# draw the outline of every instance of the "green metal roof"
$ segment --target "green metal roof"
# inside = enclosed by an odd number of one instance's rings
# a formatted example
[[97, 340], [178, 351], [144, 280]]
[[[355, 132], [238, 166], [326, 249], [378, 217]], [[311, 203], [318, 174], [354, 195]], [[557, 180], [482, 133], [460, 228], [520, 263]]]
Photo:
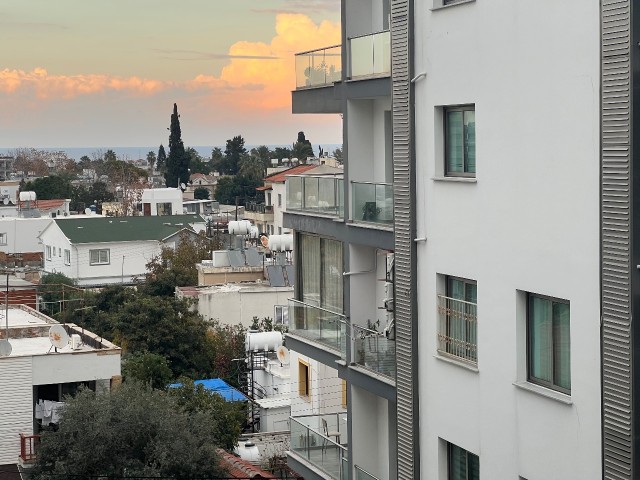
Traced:
[[54, 221], [64, 234], [73, 244], [127, 241], [141, 241], [162, 240], [186, 228], [192, 230], [190, 224], [205, 222], [200, 215], [173, 215], [171, 216], [149, 216], [77, 218], [70, 217], [66, 218], [56, 218]]

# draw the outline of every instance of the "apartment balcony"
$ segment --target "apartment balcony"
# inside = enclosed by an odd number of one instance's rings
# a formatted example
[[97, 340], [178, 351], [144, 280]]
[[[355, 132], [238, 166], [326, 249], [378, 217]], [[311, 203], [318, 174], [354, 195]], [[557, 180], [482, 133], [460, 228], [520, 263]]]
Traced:
[[361, 468], [356, 465], [354, 465], [355, 475], [355, 480], [379, 480], [378, 478]]
[[320, 215], [340, 218], [344, 218], [344, 184], [342, 178], [331, 175], [332, 176], [291, 175], [286, 178], [287, 211], [294, 211], [307, 213], [315, 215]]
[[289, 333], [320, 344], [338, 352], [344, 357], [346, 354], [347, 326], [346, 317], [342, 314], [323, 308], [304, 303], [293, 299], [289, 299]]
[[350, 477], [347, 457], [348, 451], [347, 413], [340, 413], [294, 417], [290, 417], [291, 424], [290, 433], [290, 459], [301, 458], [326, 474], [328, 478], [336, 480], [346, 480]]
[[245, 205], [244, 219], [251, 220], [255, 222], [259, 222], [264, 223], [269, 222], [273, 222], [274, 218], [274, 209], [272, 205], [265, 205], [264, 203], [248, 202]]
[[389, 338], [384, 332], [380, 332], [354, 324], [352, 324], [353, 352], [352, 351], [353, 363], [362, 367], [365, 369], [388, 378], [395, 381], [396, 377], [396, 341]]
[[341, 101], [341, 95], [335, 84], [342, 81], [342, 49], [341, 44], [309, 51], [295, 54], [296, 89], [292, 93], [292, 113], [340, 113], [342, 108]]
[[439, 316], [438, 339], [438, 350], [440, 354], [473, 366], [477, 365], [477, 304], [444, 296], [438, 294], [438, 312]]
[[352, 203], [352, 221], [360, 223], [368, 223], [380, 226], [392, 228], [394, 220], [393, 213], [393, 184], [385, 183], [359, 182], [351, 182]]
[[390, 80], [391, 68], [390, 32], [387, 30], [379, 32], [350, 38], [348, 42], [348, 70], [347, 97], [352, 99], [359, 98], [370, 98], [391, 96], [391, 84]]

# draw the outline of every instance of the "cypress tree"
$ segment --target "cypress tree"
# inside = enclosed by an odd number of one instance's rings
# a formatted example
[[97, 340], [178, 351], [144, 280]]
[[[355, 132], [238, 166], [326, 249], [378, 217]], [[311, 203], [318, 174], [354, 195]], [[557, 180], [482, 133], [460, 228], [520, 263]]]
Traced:
[[159, 148], [157, 156], [156, 163], [157, 170], [163, 173], [165, 171], [166, 165], [166, 160], [167, 158], [164, 146], [161, 144]]
[[182, 183], [187, 183], [189, 179], [189, 172], [188, 170], [190, 158], [185, 151], [183, 142], [181, 138], [181, 131], [178, 112], [177, 108], [177, 104], [174, 103], [174, 108], [171, 116], [171, 120], [169, 142], [169, 154], [166, 161], [165, 176], [165, 183], [167, 187], [177, 187]]

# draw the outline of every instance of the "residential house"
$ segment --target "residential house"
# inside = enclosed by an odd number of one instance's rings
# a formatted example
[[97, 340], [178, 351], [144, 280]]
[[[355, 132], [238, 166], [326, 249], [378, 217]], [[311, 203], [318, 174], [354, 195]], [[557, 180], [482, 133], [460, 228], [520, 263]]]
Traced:
[[198, 188], [206, 188], [209, 192], [209, 199], [213, 200], [218, 180], [220, 176], [218, 172], [213, 172], [213, 174], [207, 175], [200, 173], [195, 173], [190, 175], [190, 181], [189, 190], [194, 191]]
[[141, 196], [142, 210], [142, 214], [146, 216], [182, 215], [183, 211], [183, 197], [180, 188], [156, 188], [154, 189], [144, 189]]
[[[37, 453], [38, 433], [58, 422], [53, 413], [43, 417], [37, 407], [40, 402], [50, 402], [54, 409], [63, 401], [65, 395], [74, 394], [81, 385], [96, 391], [109, 391], [113, 382], [120, 382], [121, 349], [92, 333], [73, 324], [62, 325], [50, 318], [24, 305], [10, 305], [7, 316], [3, 313], [0, 341], [6, 346], [5, 321], [8, 325], [8, 337], [11, 353], [0, 357], [0, 457], [0, 465], [13, 465], [33, 462]], [[58, 338], [54, 345], [50, 340], [52, 326]]]
[[147, 273], [146, 264], [161, 252], [162, 248], [173, 248], [185, 236], [192, 237], [197, 235], [193, 225], [201, 225], [203, 221], [202, 217], [194, 215], [173, 215], [168, 216], [107, 217], [57, 218], [37, 237], [41, 240], [44, 253], [44, 271], [48, 273], [62, 273], [78, 282], [79, 286], [98, 286], [117, 283], [130, 284]]
[[41, 267], [43, 264], [43, 256], [42, 245], [38, 237], [39, 235], [53, 220], [49, 217], [32, 218], [10, 217], [0, 218], [0, 265], [11, 268], [16, 267]]

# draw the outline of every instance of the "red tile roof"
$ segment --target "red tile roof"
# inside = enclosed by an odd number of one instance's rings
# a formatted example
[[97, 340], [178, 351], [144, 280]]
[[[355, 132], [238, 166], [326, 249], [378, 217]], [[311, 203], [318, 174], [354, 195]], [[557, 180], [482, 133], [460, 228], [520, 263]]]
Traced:
[[264, 178], [264, 183], [284, 183], [287, 175], [292, 175], [301, 174], [307, 171], [317, 167], [317, 165], [309, 164], [301, 164], [283, 171], [273, 174]]
[[258, 480], [265, 479], [277, 479], [278, 477], [255, 466], [249, 462], [240, 458], [221, 449], [217, 449], [221, 459], [221, 465], [227, 469], [231, 478], [240, 479], [254, 479]]
[[[52, 199], [50, 200], [36, 200], [35, 202], [31, 202], [31, 208], [37, 208], [41, 210], [49, 210], [57, 208], [64, 206], [66, 199]], [[23, 201], [19, 201], [21, 210], [22, 209], [26, 208], [27, 202]]]

